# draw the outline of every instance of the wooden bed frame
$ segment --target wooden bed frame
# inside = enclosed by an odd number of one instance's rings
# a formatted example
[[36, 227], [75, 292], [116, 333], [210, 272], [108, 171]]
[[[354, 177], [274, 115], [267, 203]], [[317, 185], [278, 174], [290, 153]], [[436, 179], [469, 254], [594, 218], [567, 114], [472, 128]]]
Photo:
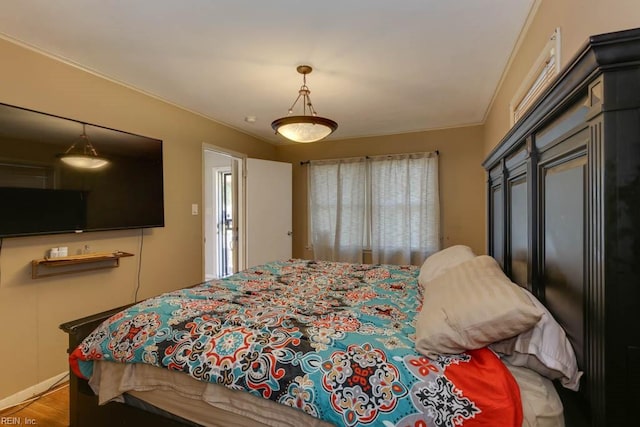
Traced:
[[[70, 427], [80, 427], [141, 426], [152, 425], [156, 427], [172, 427], [183, 426], [187, 424], [155, 413], [148, 412], [140, 408], [115, 402], [111, 402], [103, 406], [98, 405], [98, 399], [89, 386], [88, 381], [79, 378], [70, 370], [69, 383], [70, 405]], [[132, 305], [128, 305], [62, 324], [60, 328], [68, 334], [68, 352], [73, 351], [82, 341], [88, 335], [105, 320], [118, 312]]]
[[[488, 173], [488, 252], [496, 258], [513, 281], [530, 290], [546, 305], [566, 331], [575, 349], [581, 369], [585, 373], [578, 393], [558, 387], [565, 409], [567, 427], [629, 425], [637, 423], [635, 406], [640, 402], [640, 229], [633, 220], [640, 221], [640, 30], [629, 30], [592, 37], [529, 111], [509, 132], [483, 163]], [[99, 406], [87, 383], [70, 374], [70, 421], [72, 427], [141, 425], [174, 426], [184, 424], [125, 404], [115, 403]], [[73, 349], [102, 321], [123, 307], [60, 325], [69, 335], [69, 350]]]
[[636, 407], [640, 401], [640, 227], [636, 224], [640, 219], [640, 29], [593, 36], [538, 101], [490, 154], [483, 164], [488, 173], [488, 221], [489, 251], [501, 264], [512, 280], [529, 289], [544, 303], [567, 332], [584, 374], [579, 394], [561, 390], [568, 425], [616, 426], [638, 424]]

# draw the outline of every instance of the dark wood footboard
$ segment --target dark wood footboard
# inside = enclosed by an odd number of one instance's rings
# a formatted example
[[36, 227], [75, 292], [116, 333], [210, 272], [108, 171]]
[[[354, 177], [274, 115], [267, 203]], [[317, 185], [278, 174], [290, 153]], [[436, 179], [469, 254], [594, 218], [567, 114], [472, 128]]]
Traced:
[[[162, 427], [170, 427], [190, 425], [135, 407], [120, 403], [112, 402], [102, 406], [98, 405], [98, 399], [89, 386], [88, 381], [77, 377], [74, 373], [70, 371], [69, 384], [69, 393], [70, 427], [95, 427], [151, 425]], [[101, 323], [114, 314], [130, 306], [128, 305], [61, 324], [60, 328], [68, 334], [68, 353], [72, 352], [82, 341], [89, 334]]]

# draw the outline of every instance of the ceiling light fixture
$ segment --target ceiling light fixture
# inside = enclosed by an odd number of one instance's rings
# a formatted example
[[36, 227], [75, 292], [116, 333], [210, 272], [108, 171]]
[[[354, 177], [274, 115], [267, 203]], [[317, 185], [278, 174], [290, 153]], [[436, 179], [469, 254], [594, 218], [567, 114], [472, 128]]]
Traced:
[[[74, 143], [67, 149], [65, 153], [58, 156], [63, 162], [73, 167], [81, 169], [97, 169], [106, 166], [110, 162], [106, 159], [98, 156], [97, 152], [90, 142], [86, 134], [85, 124], [83, 123], [83, 128], [82, 133], [80, 136], [81, 140]], [[80, 141], [83, 147], [76, 149], [76, 146]]]
[[[330, 119], [318, 116], [312, 104], [309, 96], [310, 91], [306, 84], [306, 75], [312, 72], [312, 67], [307, 65], [301, 65], [297, 67], [297, 71], [303, 75], [303, 84], [299, 90], [299, 94], [289, 110], [289, 114], [293, 114], [293, 108], [302, 97], [303, 109], [303, 115], [291, 116], [291, 115], [274, 120], [271, 125], [275, 132], [294, 142], [307, 143], [318, 141], [326, 137], [336, 130], [338, 126], [336, 122]], [[311, 115], [306, 115], [308, 110]]]

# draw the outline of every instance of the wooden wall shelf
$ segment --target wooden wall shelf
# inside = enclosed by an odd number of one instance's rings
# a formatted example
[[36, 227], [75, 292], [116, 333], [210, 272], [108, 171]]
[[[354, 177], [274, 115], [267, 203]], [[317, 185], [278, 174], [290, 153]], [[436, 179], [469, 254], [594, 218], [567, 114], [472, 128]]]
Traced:
[[[106, 252], [85, 254], [54, 258], [45, 258], [32, 260], [32, 279], [81, 272], [90, 271], [108, 268], [114, 268], [119, 267], [120, 258], [134, 256], [133, 254], [119, 251], [113, 252]], [[85, 267], [73, 268], [80, 265]]]

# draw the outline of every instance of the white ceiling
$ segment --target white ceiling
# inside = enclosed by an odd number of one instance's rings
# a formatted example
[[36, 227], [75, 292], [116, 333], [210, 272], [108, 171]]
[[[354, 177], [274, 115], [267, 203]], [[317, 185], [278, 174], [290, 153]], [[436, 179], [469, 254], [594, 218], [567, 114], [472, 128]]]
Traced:
[[[0, 36], [26, 45], [275, 144], [285, 143], [269, 126], [274, 119], [286, 115], [303, 80], [296, 70], [296, 65], [309, 64], [315, 69], [306, 79], [317, 114], [336, 120], [340, 127], [330, 138], [338, 139], [409, 132], [482, 123], [504, 69], [534, 0], [326, 0], [305, 2], [297, 0], [12, 0], [0, 2]], [[254, 124], [244, 120], [246, 116], [256, 116]]]

